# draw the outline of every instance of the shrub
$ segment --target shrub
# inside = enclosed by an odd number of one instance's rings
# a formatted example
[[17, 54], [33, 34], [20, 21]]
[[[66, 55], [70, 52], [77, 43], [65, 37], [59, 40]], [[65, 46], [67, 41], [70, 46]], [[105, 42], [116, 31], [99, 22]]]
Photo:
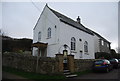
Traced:
[[98, 52], [96, 53], [95, 54], [95, 58], [98, 59], [100, 58], [111, 59], [112, 57], [110, 53], [102, 52]]

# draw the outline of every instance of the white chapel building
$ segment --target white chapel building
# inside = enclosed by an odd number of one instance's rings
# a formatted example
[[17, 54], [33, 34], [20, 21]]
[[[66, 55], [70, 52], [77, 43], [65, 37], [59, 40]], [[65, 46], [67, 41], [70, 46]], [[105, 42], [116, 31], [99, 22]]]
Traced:
[[33, 30], [33, 42], [32, 47], [33, 45], [33, 50], [32, 52], [33, 56], [37, 56], [39, 55], [41, 57], [55, 57], [55, 54], [59, 54], [57, 53], [63, 54], [64, 46], [65, 45], [67, 45], [68, 54], [70, 54], [74, 55], [74, 58], [77, 59], [94, 59], [95, 57], [95, 53], [98, 52], [105, 52], [109, 53], [110, 51], [110, 42], [108, 41], [97, 33], [87, 28], [81, 24], [81, 19], [80, 21], [79, 15], [76, 21], [52, 9], [46, 4], [35, 26]]

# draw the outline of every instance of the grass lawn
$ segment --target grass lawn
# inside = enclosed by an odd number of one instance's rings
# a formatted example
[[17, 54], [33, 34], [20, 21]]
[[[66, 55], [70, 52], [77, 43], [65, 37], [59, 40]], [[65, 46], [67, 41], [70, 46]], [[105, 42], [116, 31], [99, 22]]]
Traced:
[[36, 80], [41, 79], [45, 80], [49, 80], [56, 79], [58, 81], [58, 80], [62, 80], [66, 78], [65, 77], [64, 75], [53, 75], [41, 74], [37, 73], [25, 72], [21, 70], [11, 68], [7, 67], [3, 67], [3, 71], [8, 72], [13, 74], [18, 75], [25, 78]]

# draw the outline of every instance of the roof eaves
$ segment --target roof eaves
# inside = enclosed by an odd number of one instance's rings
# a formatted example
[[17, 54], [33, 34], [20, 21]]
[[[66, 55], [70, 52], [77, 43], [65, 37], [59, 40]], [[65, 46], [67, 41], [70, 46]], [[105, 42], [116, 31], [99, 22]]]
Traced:
[[110, 42], [103, 37], [99, 34], [91, 30], [92, 32], [103, 40], [107, 42], [112, 43]]
[[33, 29], [34, 31], [36, 27], [41, 17], [41, 16], [43, 13], [45, 9], [45, 7], [48, 7], [48, 5], [46, 4], [41, 13], [38, 19], [36, 25], [35, 23], [35, 27]]

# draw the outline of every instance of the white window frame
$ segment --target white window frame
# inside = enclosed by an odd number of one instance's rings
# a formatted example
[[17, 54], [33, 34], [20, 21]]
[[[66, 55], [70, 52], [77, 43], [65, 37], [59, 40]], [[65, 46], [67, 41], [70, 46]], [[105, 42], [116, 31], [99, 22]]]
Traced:
[[101, 45], [104, 45], [104, 41], [102, 39], [101, 41]]
[[109, 49], [109, 44], [107, 42], [107, 46]]

